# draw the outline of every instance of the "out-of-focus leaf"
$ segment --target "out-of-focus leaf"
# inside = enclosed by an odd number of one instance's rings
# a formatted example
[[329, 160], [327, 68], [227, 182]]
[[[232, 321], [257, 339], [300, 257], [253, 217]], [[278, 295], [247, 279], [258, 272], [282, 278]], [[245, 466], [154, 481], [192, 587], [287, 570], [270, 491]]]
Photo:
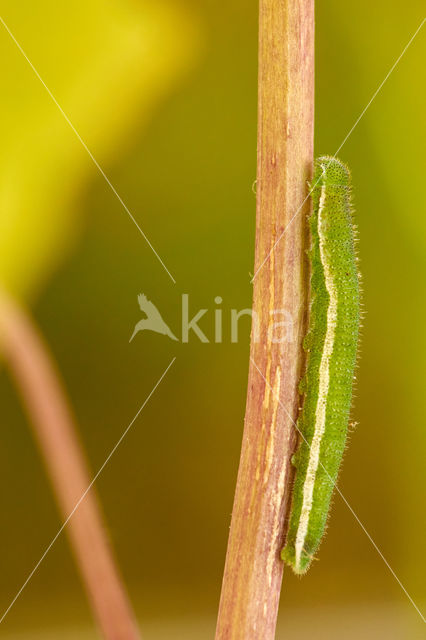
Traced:
[[[142, 126], [160, 100], [194, 58], [197, 31], [191, 18], [175, 5], [162, 1], [76, 0], [66, 3], [45, 0], [37, 2], [2, 3], [2, 17], [13, 34], [101, 166], [108, 172], [108, 163], [117, 155], [133, 129]], [[0, 106], [0, 278], [2, 285], [19, 295], [34, 291], [67, 251], [79, 228], [78, 197], [88, 178], [97, 172], [94, 163], [4, 27], [0, 25], [0, 42], [2, 99]], [[117, 215], [126, 215], [117, 200]]]

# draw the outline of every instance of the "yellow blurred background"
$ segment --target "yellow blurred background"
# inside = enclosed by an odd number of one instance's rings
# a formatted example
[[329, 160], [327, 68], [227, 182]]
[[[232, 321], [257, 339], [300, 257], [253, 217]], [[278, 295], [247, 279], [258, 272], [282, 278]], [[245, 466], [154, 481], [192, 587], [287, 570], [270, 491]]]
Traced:
[[[0, 4], [1, 101], [0, 106], [0, 282], [29, 307], [53, 351], [70, 396], [93, 472], [99, 468], [174, 355], [177, 360], [96, 483], [114, 547], [146, 639], [213, 638], [243, 426], [249, 349], [249, 324], [241, 322], [239, 343], [230, 343], [229, 310], [251, 307], [255, 217], [257, 50], [257, 3], [253, 0], [75, 0], [65, 3], [3, 0]], [[422, 28], [338, 155], [352, 168], [364, 290], [365, 319], [353, 417], [356, 422], [338, 486], [413, 599], [421, 608], [426, 602], [424, 547], [426, 530], [424, 469], [426, 449], [425, 339], [426, 223], [424, 190], [426, 134], [424, 123], [426, 27]], [[277, 638], [420, 638], [424, 632], [419, 615], [345, 504], [336, 496], [327, 534], [311, 572], [301, 580], [285, 571]], [[317, 4], [316, 51], [316, 155], [334, 153], [424, 18], [424, 3], [418, 0], [402, 5], [362, 0], [351, 5], [333, 0]], [[3, 367], [0, 373], [1, 415], [0, 612], [5, 610], [61, 524], [46, 474], [12, 383]], [[0, 638], [93, 638], [97, 636], [65, 536], [60, 537], [0, 627]], [[191, 311], [210, 309], [199, 325], [212, 338], [214, 297], [223, 297], [224, 343], [201, 343], [194, 335], [186, 345], [153, 333], [139, 334], [129, 345], [129, 338], [140, 315], [136, 297], [141, 291], [153, 300], [175, 333], [180, 326], [181, 294], [188, 293]], [[172, 282], [89, 155], [89, 149], [177, 282]], [[41, 78], [69, 119], [69, 123], [44, 87]]]

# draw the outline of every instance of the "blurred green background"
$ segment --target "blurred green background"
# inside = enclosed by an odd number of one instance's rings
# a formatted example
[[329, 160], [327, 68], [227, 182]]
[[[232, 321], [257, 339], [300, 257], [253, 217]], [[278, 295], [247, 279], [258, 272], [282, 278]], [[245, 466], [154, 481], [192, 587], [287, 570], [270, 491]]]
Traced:
[[[57, 360], [75, 410], [93, 471], [98, 469], [174, 355], [178, 359], [97, 482], [110, 533], [145, 638], [213, 638], [242, 433], [249, 352], [249, 324], [241, 321], [239, 344], [230, 344], [229, 310], [250, 307], [254, 249], [257, 61], [257, 2], [244, 0], [89, 0], [64, 3], [2, 0], [0, 14], [176, 279], [173, 284], [3, 26], [0, 31], [2, 101], [0, 107], [0, 281], [30, 307]], [[416, 603], [423, 607], [426, 599], [424, 549], [426, 531], [424, 473], [426, 447], [425, 338], [426, 226], [424, 191], [426, 134], [424, 125], [426, 26], [419, 34], [338, 155], [352, 167], [359, 232], [365, 315], [354, 417], [359, 424], [353, 432], [340, 479], [341, 490]], [[336, 497], [327, 535], [311, 572], [301, 581], [285, 571], [278, 638], [421, 638], [422, 620], [346, 506]], [[424, 3], [418, 0], [400, 5], [362, 0], [351, 5], [332, 0], [317, 3], [316, 52], [316, 154], [333, 154], [424, 17]], [[4, 611], [60, 526], [57, 509], [28, 425], [4, 367], [0, 373], [2, 431], [0, 537], [1, 560], [0, 609]], [[0, 638], [96, 638], [90, 613], [65, 537], [61, 536], [1, 626]], [[141, 291], [154, 301], [173, 330], [179, 332], [182, 292], [190, 295], [190, 310], [214, 307], [214, 297], [220, 294], [225, 321], [224, 343], [202, 344], [194, 335], [186, 345], [152, 333], [139, 334], [128, 344], [134, 326], [141, 316], [136, 300]], [[199, 323], [210, 339], [213, 334], [213, 311]]]

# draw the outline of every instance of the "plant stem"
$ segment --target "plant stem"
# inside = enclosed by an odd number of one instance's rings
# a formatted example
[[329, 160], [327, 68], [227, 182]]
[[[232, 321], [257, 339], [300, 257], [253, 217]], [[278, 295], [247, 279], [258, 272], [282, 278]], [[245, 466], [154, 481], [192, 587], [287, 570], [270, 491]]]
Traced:
[[99, 505], [93, 487], [88, 491], [90, 484], [90, 474], [77, 437], [75, 428], [58, 375], [47, 348], [28, 315], [5, 294], [0, 295], [0, 327], [1, 345], [25, 405], [51, 480], [64, 520], [68, 520], [66, 528], [96, 618], [105, 638], [109, 640], [139, 640], [139, 632], [106, 535]]
[[[303, 362], [302, 342], [305, 326], [305, 296], [306, 282], [304, 264], [305, 231], [309, 202], [305, 200], [313, 162], [314, 76], [314, 0], [260, 0], [259, 40], [258, 152], [256, 245], [253, 310], [258, 322], [252, 329], [248, 391], [242, 449], [231, 523], [216, 634], [216, 640], [273, 640], [275, 632], [283, 569], [280, 553], [284, 542], [287, 505], [292, 478], [291, 456], [294, 450], [296, 437], [293, 421], [297, 419], [299, 398], [297, 389]], [[287, 335], [280, 334], [270, 325], [285, 320]]]

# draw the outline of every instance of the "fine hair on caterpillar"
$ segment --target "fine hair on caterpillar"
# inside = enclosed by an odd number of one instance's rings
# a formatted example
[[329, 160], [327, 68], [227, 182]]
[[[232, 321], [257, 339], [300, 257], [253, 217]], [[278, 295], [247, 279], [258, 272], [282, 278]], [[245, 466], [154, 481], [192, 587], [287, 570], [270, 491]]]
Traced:
[[307, 571], [318, 548], [324, 533], [332, 496], [347, 438], [354, 372], [356, 363], [360, 318], [360, 295], [359, 276], [355, 251], [355, 236], [352, 218], [351, 179], [349, 169], [335, 157], [322, 156], [315, 161], [311, 192], [313, 206], [309, 224], [311, 245], [308, 252], [310, 264], [310, 296], [308, 314], [308, 329], [304, 342], [306, 357], [305, 372], [300, 384], [300, 391], [304, 399], [296, 427], [300, 434], [299, 444], [293, 459], [295, 474], [286, 543], [282, 553], [283, 559], [300, 575]]

